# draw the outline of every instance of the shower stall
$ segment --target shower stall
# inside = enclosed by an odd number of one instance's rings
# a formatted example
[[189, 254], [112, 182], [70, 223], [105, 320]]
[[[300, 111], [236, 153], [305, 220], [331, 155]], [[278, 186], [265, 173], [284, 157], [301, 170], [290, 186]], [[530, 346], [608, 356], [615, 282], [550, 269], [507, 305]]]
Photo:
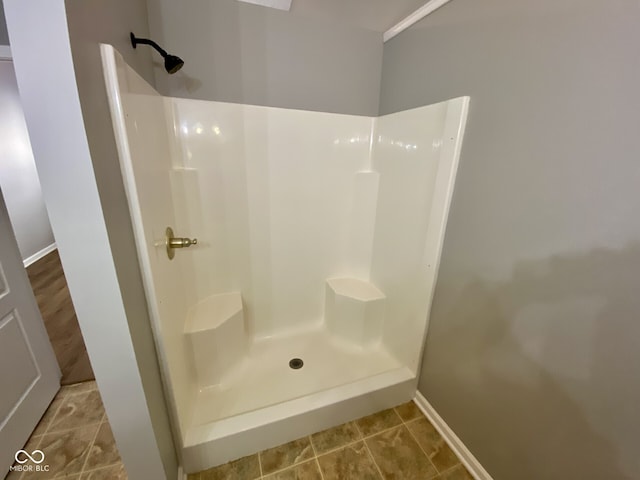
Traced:
[[[202, 470], [410, 400], [415, 394], [433, 290], [468, 107], [467, 97], [376, 118], [163, 97], [134, 72], [111, 46], [101, 45], [102, 56], [113, 121], [158, 354], [176, 440], [186, 472]], [[195, 244], [183, 249], [181, 237], [198, 240]]]

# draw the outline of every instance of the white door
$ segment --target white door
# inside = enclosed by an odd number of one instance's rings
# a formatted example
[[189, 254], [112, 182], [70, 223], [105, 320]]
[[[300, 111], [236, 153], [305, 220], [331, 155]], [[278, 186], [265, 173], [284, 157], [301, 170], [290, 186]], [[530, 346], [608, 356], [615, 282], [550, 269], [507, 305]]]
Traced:
[[22, 448], [60, 387], [60, 371], [22, 261], [18, 246], [7, 212], [4, 200], [0, 194], [0, 478], [5, 475], [13, 463], [16, 451]]

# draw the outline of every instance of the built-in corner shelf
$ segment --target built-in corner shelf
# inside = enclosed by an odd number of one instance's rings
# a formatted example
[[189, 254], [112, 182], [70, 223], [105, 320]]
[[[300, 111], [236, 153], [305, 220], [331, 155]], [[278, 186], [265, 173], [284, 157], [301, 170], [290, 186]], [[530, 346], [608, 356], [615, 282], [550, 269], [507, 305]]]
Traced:
[[200, 386], [214, 385], [219, 383], [221, 375], [232, 366], [242, 359], [247, 351], [249, 342], [243, 312], [242, 298], [240, 292], [234, 292], [210, 296], [196, 305], [188, 312], [185, 330], [191, 344], [198, 380]]
[[380, 341], [385, 314], [385, 295], [375, 286], [369, 282], [353, 278], [334, 278], [326, 280], [325, 305], [325, 321], [329, 331], [341, 338], [362, 347], [373, 345]]

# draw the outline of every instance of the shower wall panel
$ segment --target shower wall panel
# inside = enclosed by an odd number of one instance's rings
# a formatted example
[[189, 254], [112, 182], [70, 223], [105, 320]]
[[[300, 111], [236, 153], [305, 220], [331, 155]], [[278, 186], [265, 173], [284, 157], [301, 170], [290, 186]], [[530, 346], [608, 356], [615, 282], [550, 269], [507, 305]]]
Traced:
[[384, 292], [387, 298], [387, 307], [383, 338], [386, 346], [403, 363], [415, 371], [422, 343], [414, 340], [424, 336], [429, 305], [428, 284], [429, 276], [434, 273], [425, 264], [424, 259], [430, 215], [442, 150], [445, 119], [450, 101], [433, 105], [379, 117], [376, 126], [376, 142], [373, 154], [373, 169], [379, 172], [380, 178], [371, 269], [371, 281]]
[[[242, 293], [250, 330], [260, 338], [323, 322], [325, 279], [336, 276], [352, 276], [367, 273], [350, 254], [355, 240], [372, 243], [372, 213], [368, 221], [362, 218], [367, 203], [375, 206], [375, 191], [361, 182], [361, 173], [370, 170], [371, 118], [179, 99], [174, 99], [175, 129], [179, 136], [180, 169], [197, 180], [197, 185], [181, 190], [188, 198], [181, 218], [194, 221], [183, 229], [205, 239], [191, 255], [196, 273], [192, 291], [198, 292], [197, 302], [213, 294], [237, 291]], [[189, 211], [189, 204], [201, 212]]]
[[175, 193], [185, 205], [177, 221], [185, 224], [182, 230], [203, 236], [205, 243], [190, 255], [195, 276], [191, 274], [193, 303], [215, 294], [240, 290], [244, 299], [249, 331], [261, 338], [322, 322], [324, 313], [324, 288], [326, 278], [350, 277], [373, 282], [387, 297], [384, 342], [402, 362], [415, 370], [422, 345], [413, 339], [423, 337], [430, 303], [428, 291], [435, 267], [425, 260], [428, 228], [443, 146], [448, 142], [458, 141], [458, 136], [444, 139], [446, 114], [463, 100], [455, 100], [380, 117], [372, 118], [179, 99], [172, 99], [180, 165], [175, 166], [184, 178], [195, 182]]
[[118, 53], [103, 56], [105, 72], [119, 89], [111, 91], [110, 100], [120, 159], [137, 242], [145, 246], [145, 251], [139, 255], [149, 307], [151, 312], [159, 359], [163, 366], [165, 386], [176, 417], [173, 423], [179, 434], [186, 431], [196, 392], [194, 369], [190, 363], [191, 355], [187, 339], [184, 334], [184, 324], [189, 306], [183, 274], [185, 258], [180, 257], [172, 262], [168, 261], [165, 245], [165, 228], [176, 223], [171, 181], [172, 163], [167, 124], [165, 100], [122, 60]]

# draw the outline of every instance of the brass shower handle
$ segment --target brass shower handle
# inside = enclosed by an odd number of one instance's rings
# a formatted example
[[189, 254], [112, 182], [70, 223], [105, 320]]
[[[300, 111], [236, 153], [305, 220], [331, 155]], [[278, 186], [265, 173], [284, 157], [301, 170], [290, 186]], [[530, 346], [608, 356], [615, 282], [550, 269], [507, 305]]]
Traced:
[[189, 247], [189, 246], [197, 244], [197, 239], [181, 238], [169, 238], [168, 240], [170, 248], [182, 248]]
[[166, 248], [167, 254], [170, 260], [174, 258], [175, 254], [175, 249], [180, 248], [184, 248], [189, 247], [198, 243], [198, 239], [194, 238], [193, 239], [181, 237], [174, 237], [174, 233], [171, 227], [167, 227], [165, 232], [166, 236]]

